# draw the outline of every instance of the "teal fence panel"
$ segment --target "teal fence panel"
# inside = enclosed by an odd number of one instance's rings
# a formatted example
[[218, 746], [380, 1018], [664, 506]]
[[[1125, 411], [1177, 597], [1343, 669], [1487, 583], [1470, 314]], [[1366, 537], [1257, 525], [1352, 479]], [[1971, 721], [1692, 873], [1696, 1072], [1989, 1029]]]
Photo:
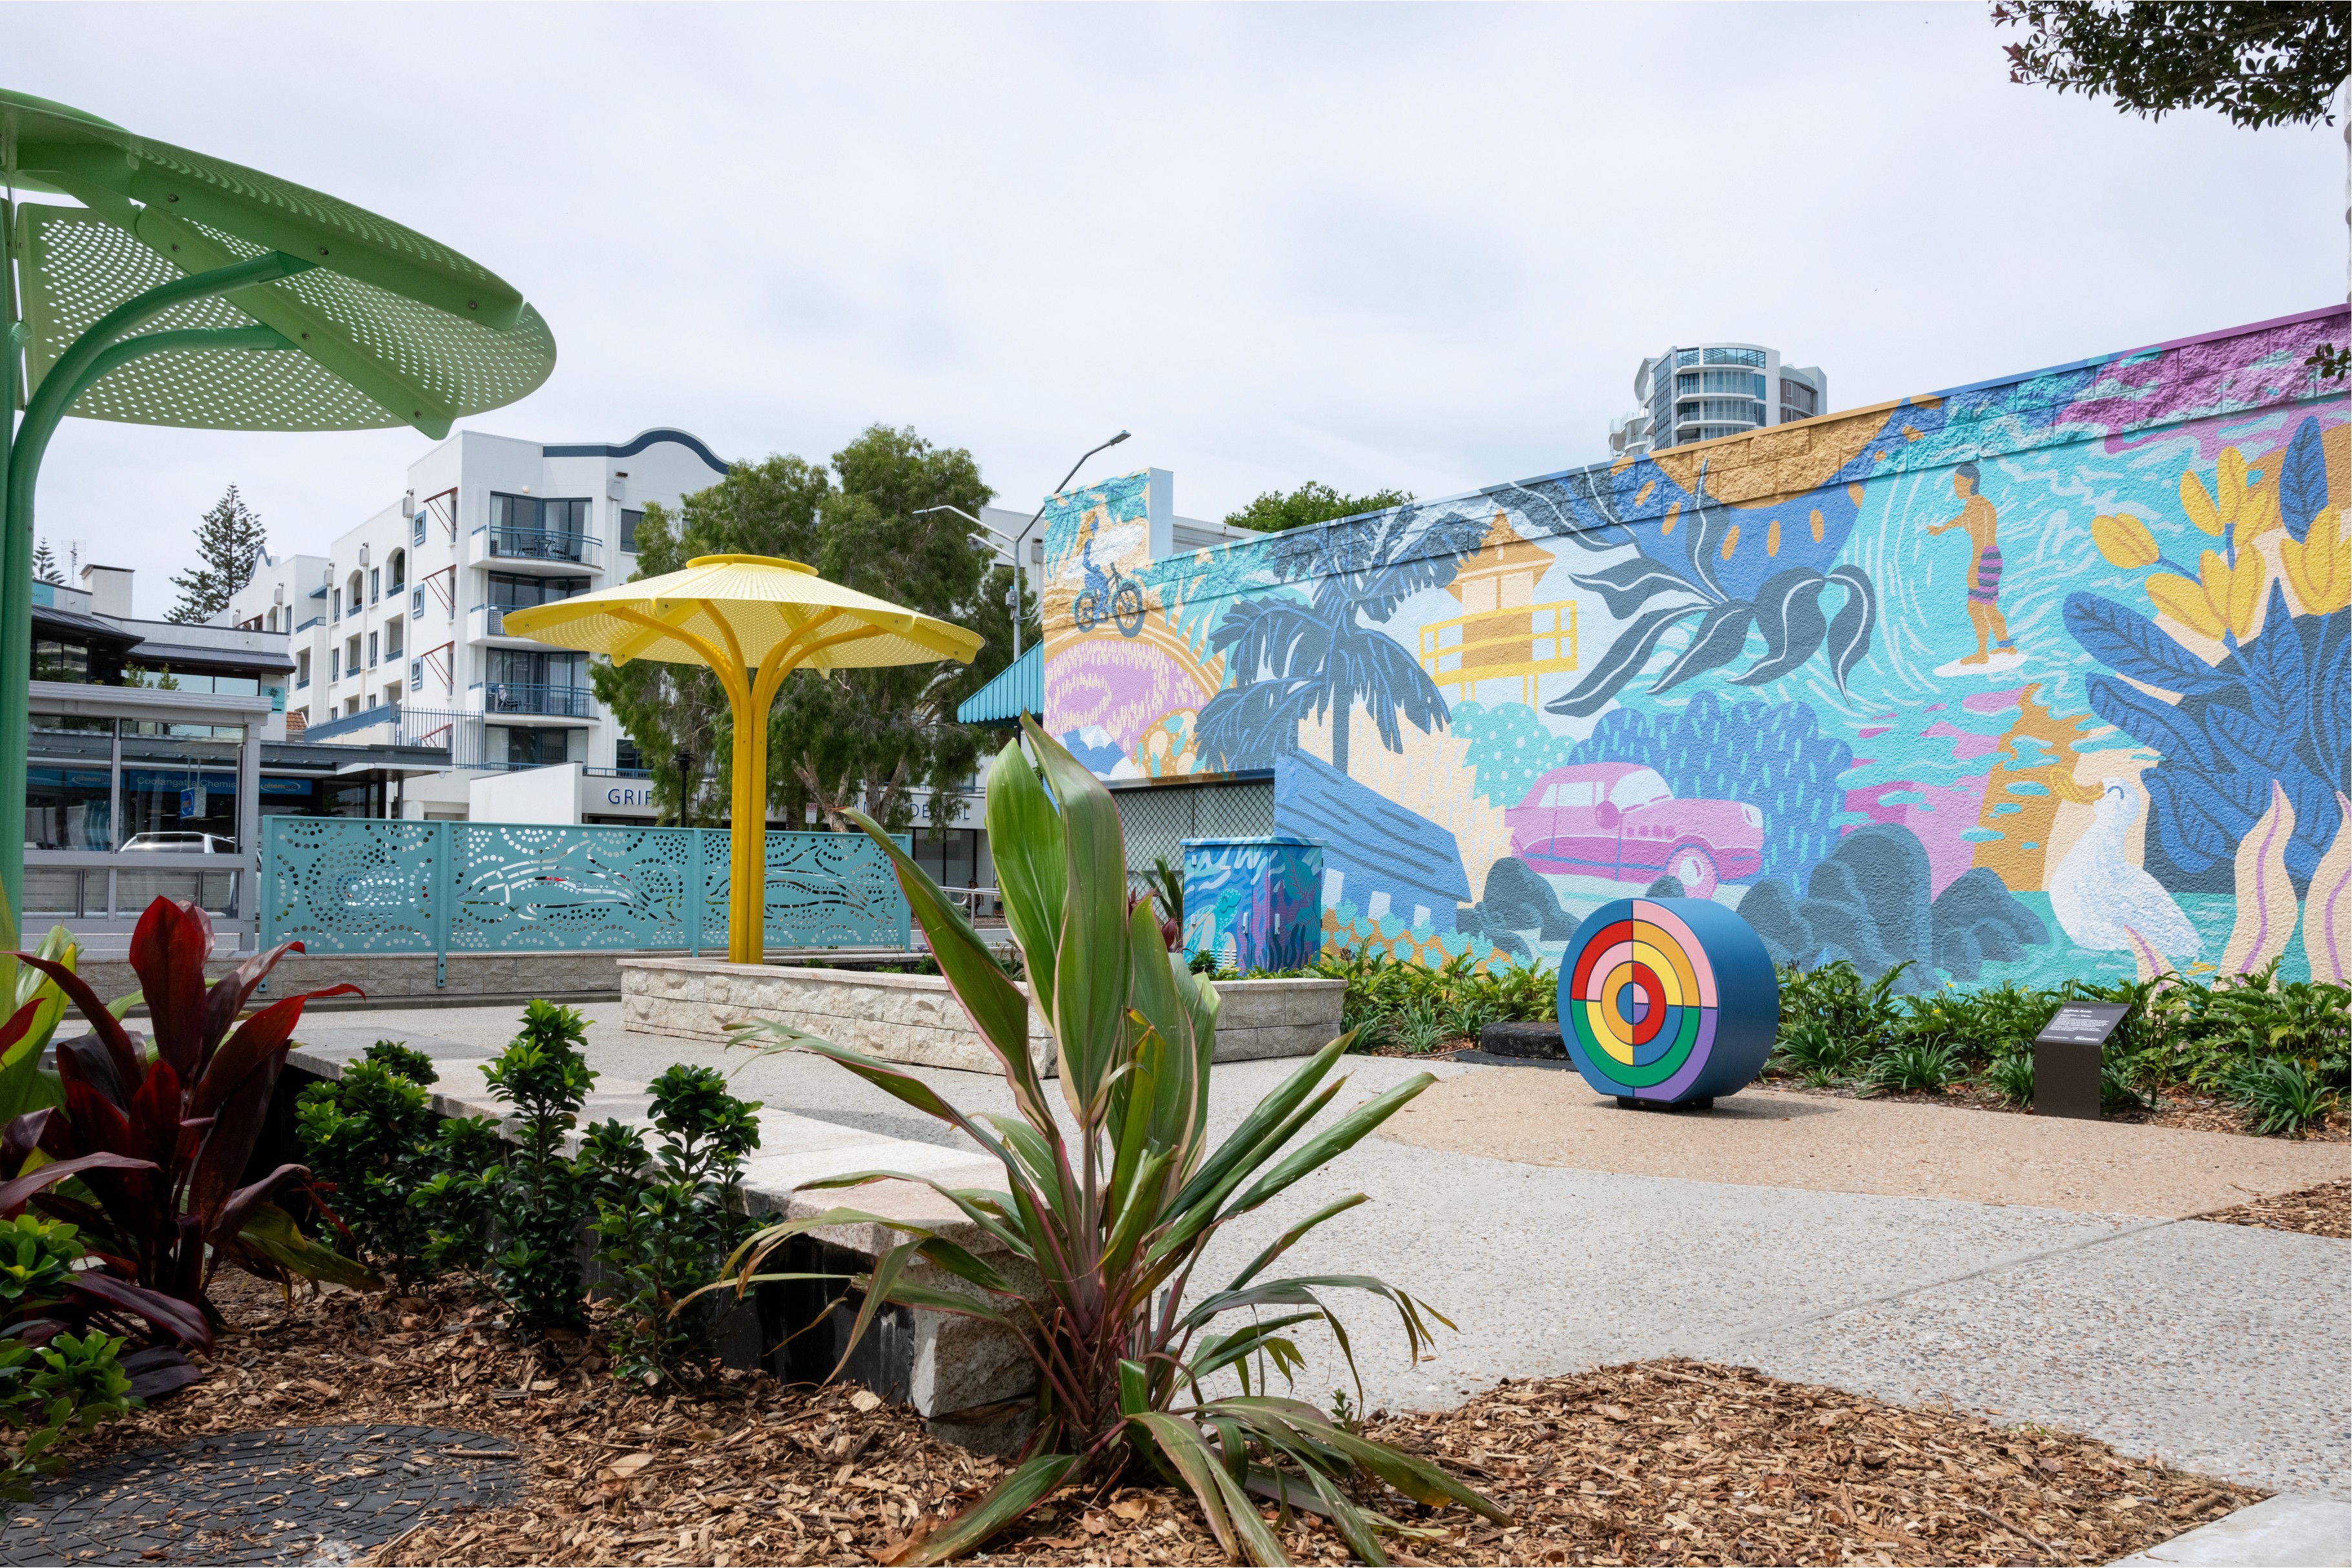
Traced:
[[[300, 939], [308, 952], [419, 954], [726, 948], [730, 887], [725, 830], [438, 822], [276, 816], [266, 819], [260, 883], [263, 946]], [[768, 947], [908, 946], [910, 912], [882, 851], [863, 834], [770, 832], [766, 842], [765, 941]]]

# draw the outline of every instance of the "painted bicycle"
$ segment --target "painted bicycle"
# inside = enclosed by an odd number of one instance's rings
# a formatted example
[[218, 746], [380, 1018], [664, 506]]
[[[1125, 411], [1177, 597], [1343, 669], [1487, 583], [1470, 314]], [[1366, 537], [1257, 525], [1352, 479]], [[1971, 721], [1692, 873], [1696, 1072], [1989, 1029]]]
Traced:
[[1093, 538], [1088, 536], [1081, 548], [1086, 584], [1073, 602], [1072, 616], [1077, 630], [1084, 634], [1107, 620], [1113, 622], [1123, 636], [1133, 638], [1140, 632], [1148, 609], [1141, 588], [1112, 563], [1107, 570], [1097, 565], [1092, 557]]

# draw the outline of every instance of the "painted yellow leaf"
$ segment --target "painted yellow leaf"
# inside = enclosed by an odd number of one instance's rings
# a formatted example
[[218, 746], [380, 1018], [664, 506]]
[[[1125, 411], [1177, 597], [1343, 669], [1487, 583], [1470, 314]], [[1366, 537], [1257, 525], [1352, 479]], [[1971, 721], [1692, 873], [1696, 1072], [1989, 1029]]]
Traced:
[[2158, 574], [2147, 580], [2146, 590], [2159, 610], [2176, 621], [2207, 637], [2219, 638], [2224, 628], [2221, 618], [2209, 604], [2200, 585], [2173, 574]]
[[1726, 536], [1720, 550], [1720, 559], [1727, 562], [1732, 559], [1738, 544], [1740, 533], [1740, 527], [1736, 524], [1730, 528]]
[[2204, 599], [2231, 632], [2242, 639], [2251, 633], [2267, 572], [2259, 555], [2242, 554], [2236, 568], [2230, 567], [2221, 552], [2205, 551], [2200, 559]]
[[2326, 615], [2352, 603], [2352, 539], [2346, 539], [2340, 530], [2336, 507], [2321, 509], [2312, 522], [2302, 543], [2284, 538], [2279, 545], [2281, 566], [2305, 615]]
[[2263, 487], [2248, 493], [2240, 507], [2236, 521], [2235, 541], [2242, 551], [2262, 534], [2282, 524], [2277, 506], [2275, 487]]
[[1776, 558], [1780, 545], [1780, 521], [1776, 516], [1769, 524], [1767, 538], [1767, 550], [1768, 558]]
[[2135, 570], [2155, 564], [2161, 553], [2147, 526], [2138, 518], [2129, 514], [2095, 517], [2092, 523], [2093, 541], [2104, 558], [2117, 567]]
[[2206, 534], [2219, 536], [2224, 525], [2216, 511], [2211, 498], [2194, 472], [2182, 473], [2179, 491], [2182, 508], [2192, 523]]
[[2315, 868], [2305, 899], [2303, 942], [2314, 980], [2344, 984], [2352, 981], [2352, 798], [2338, 790], [2339, 825], [2335, 840]]
[[2245, 492], [2246, 464], [2238, 448], [2231, 446], [2221, 449], [2217, 462], [2215, 493], [2216, 511], [2223, 524], [2236, 521]]
[[2222, 972], [2246, 973], [2260, 969], [2284, 952], [2296, 925], [2297, 903], [2285, 862], [2285, 849], [2294, 832], [2294, 811], [2282, 786], [2273, 779], [2271, 806], [2239, 844], [2235, 861], [2237, 919], [2220, 966]]
[[1823, 541], [1824, 532], [1824, 517], [1820, 508], [1814, 508], [1811, 511], [1809, 522], [1811, 538], [1817, 543]]

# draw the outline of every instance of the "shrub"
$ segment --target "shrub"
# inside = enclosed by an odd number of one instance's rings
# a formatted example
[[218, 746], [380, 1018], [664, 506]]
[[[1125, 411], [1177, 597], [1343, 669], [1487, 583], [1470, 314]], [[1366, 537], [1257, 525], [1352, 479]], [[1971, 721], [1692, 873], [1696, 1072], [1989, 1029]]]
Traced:
[[663, 1140], [649, 1179], [643, 1143], [632, 1131], [611, 1123], [593, 1131], [582, 1162], [614, 1174], [618, 1190], [597, 1200], [598, 1260], [612, 1271], [622, 1324], [615, 1344], [615, 1375], [656, 1385], [698, 1350], [711, 1314], [707, 1308], [680, 1313], [679, 1304], [719, 1278], [725, 1260], [750, 1228], [742, 1217], [740, 1179], [743, 1159], [758, 1145], [757, 1103], [745, 1103], [726, 1092], [724, 1077], [709, 1068], [676, 1064], [651, 1083], [654, 1125]]
[[1947, 1042], [1931, 1040], [1904, 1040], [1874, 1056], [1863, 1071], [1864, 1079], [1874, 1090], [1882, 1092], [1936, 1092], [1964, 1076], [1966, 1069], [1958, 1049]]
[[1404, 1051], [1416, 1054], [1424, 1053], [1443, 1044], [1447, 1031], [1439, 1019], [1435, 1003], [1428, 998], [1414, 998], [1396, 1011], [1390, 1021], [1391, 1035]]
[[[585, 1037], [586, 1020], [573, 1009], [535, 998], [527, 1007], [521, 1030], [484, 1076], [495, 1094], [510, 1107], [519, 1143], [499, 1162], [469, 1174], [460, 1163], [421, 1189], [418, 1198], [433, 1228], [427, 1257], [435, 1263], [452, 1266], [486, 1260], [488, 1281], [506, 1305], [511, 1325], [528, 1337], [586, 1325], [578, 1236], [594, 1210], [593, 1172], [564, 1155], [563, 1143], [597, 1074], [587, 1067], [578, 1048]], [[458, 1145], [478, 1148], [478, 1128], [453, 1134]]]
[[1859, 1057], [1874, 1057], [1893, 1041], [1906, 1011], [1893, 998], [1893, 989], [1906, 964], [1895, 966], [1873, 982], [1866, 983], [1850, 962], [1841, 958], [1808, 970], [1787, 965], [1779, 971], [1781, 1028], [1787, 1030], [1811, 1022], [1853, 1048]]
[[62, 1468], [62, 1456], [54, 1450], [65, 1439], [142, 1406], [120, 1355], [125, 1341], [93, 1330], [81, 1335], [60, 1332], [38, 1345], [21, 1338], [0, 1339], [0, 1416], [16, 1440], [0, 1452], [0, 1496], [19, 1500], [30, 1499], [33, 1476]]
[[[304, 1166], [286, 1164], [241, 1186], [303, 1005], [310, 997], [356, 992], [349, 984], [280, 998], [239, 1021], [247, 999], [295, 942], [250, 958], [207, 988], [205, 967], [214, 947], [210, 918], [194, 904], [156, 898], [140, 918], [128, 950], [149, 1015], [151, 1038], [141, 1040], [63, 960], [20, 953], [17, 959], [46, 975], [80, 1011], [92, 1031], [55, 1046], [65, 1111], [44, 1108], [19, 1114], [6, 1129], [0, 1216], [13, 1218], [26, 1204], [77, 1226], [87, 1251], [105, 1263], [75, 1280], [76, 1310], [133, 1313], [183, 1343], [205, 1343], [205, 1302], [212, 1274], [226, 1262], [281, 1283], [296, 1274], [365, 1286], [378, 1282], [367, 1270], [304, 1237], [273, 1194], [308, 1180]], [[48, 1190], [73, 1176], [90, 1199]], [[53, 1162], [26, 1169], [36, 1148]]]
[[2296, 1061], [2274, 1057], [2242, 1064], [2227, 1077], [2223, 1093], [2244, 1111], [2257, 1133], [2298, 1134], [2307, 1126], [2326, 1119], [2336, 1098]]
[[[1127, 904], [1119, 819], [1108, 791], [1034, 720], [1024, 719], [1026, 743], [1044, 764], [1050, 797], [1013, 742], [995, 759], [987, 790], [988, 828], [1008, 923], [1028, 959], [1035, 1003], [1055, 1039], [1064, 1122], [1028, 1056], [1028, 998], [1005, 981], [954, 905], [873, 820], [851, 814], [887, 852], [953, 988], [999, 1061], [1018, 1114], [971, 1119], [912, 1073], [772, 1021], [740, 1026], [745, 1040], [827, 1055], [879, 1089], [965, 1132], [1002, 1164], [1005, 1191], [937, 1188], [1007, 1255], [1040, 1276], [1034, 1297], [994, 1265], [921, 1226], [847, 1207], [764, 1228], [744, 1249], [734, 1277], [739, 1292], [760, 1280], [762, 1260], [793, 1238], [826, 1225], [869, 1224], [907, 1236], [856, 1281], [866, 1295], [850, 1336], [854, 1344], [886, 1302], [977, 1318], [1016, 1333], [1038, 1369], [1037, 1423], [1014, 1470], [993, 1490], [901, 1559], [933, 1563], [975, 1548], [1067, 1481], [1111, 1482], [1137, 1460], [1188, 1485], [1224, 1551], [1270, 1563], [1284, 1557], [1247, 1487], [1313, 1501], [1361, 1558], [1382, 1561], [1376, 1532], [1397, 1525], [1358, 1501], [1353, 1489], [1375, 1479], [1429, 1506], [1455, 1502], [1498, 1521], [1501, 1511], [1428, 1461], [1368, 1440], [1304, 1403], [1250, 1394], [1247, 1375], [1297, 1365], [1294, 1332], [1309, 1323], [1338, 1324], [1321, 1292], [1360, 1289], [1393, 1305], [1416, 1359], [1438, 1314], [1391, 1286], [1366, 1276], [1267, 1280], [1264, 1274], [1300, 1238], [1364, 1198], [1345, 1197], [1303, 1218], [1220, 1289], [1185, 1304], [1194, 1270], [1228, 1222], [1258, 1208], [1359, 1141], [1433, 1081], [1423, 1072], [1340, 1115], [1295, 1151], [1283, 1153], [1343, 1086], [1328, 1079], [1346, 1043], [1337, 1039], [1296, 1071], [1213, 1149], [1206, 1127], [1217, 994], [1168, 952], [1149, 906]], [[1203, 1390], [1226, 1372], [1244, 1375], [1243, 1396], [1215, 1398]], [[970, 1288], [951, 1291], [908, 1276], [923, 1261]], [[845, 1187], [885, 1177], [870, 1173], [811, 1185]]]
[[2013, 1106], [2027, 1107], [2032, 1103], [2035, 1078], [2032, 1053], [2030, 1048], [1995, 1057], [1985, 1078], [2004, 1102]]
[[1854, 1042], [1834, 1035], [1820, 1022], [1808, 1020], [1784, 1031], [1776, 1045], [1775, 1055], [1767, 1065], [1777, 1071], [1796, 1076], [1810, 1087], [1827, 1087], [1852, 1076], [1862, 1051]]
[[315, 1083], [303, 1090], [296, 1112], [298, 1131], [315, 1176], [331, 1188], [336, 1213], [347, 1228], [352, 1257], [381, 1260], [404, 1289], [439, 1272], [426, 1259], [428, 1230], [425, 1216], [411, 1198], [440, 1171], [436, 1156], [438, 1122], [427, 1089], [438, 1077], [428, 1057], [393, 1041], [378, 1040], [337, 1080]]

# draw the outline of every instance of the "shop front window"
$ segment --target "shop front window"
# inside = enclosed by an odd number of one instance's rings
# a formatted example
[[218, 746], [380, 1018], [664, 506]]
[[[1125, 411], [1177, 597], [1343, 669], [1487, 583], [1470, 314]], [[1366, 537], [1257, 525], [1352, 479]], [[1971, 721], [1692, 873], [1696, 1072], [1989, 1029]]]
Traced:
[[200, 832], [235, 842], [237, 839], [236, 773], [191, 768], [125, 768], [122, 778], [125, 844], [136, 834]]
[[78, 684], [90, 684], [90, 663], [89, 651], [86, 645], [36, 638], [33, 643], [32, 679]]
[[26, 843], [30, 849], [105, 851], [112, 849], [110, 772], [108, 768], [44, 767], [33, 764], [26, 771]]
[[111, 763], [115, 721], [111, 718], [35, 713], [30, 716], [28, 751], [33, 758], [62, 758]]

